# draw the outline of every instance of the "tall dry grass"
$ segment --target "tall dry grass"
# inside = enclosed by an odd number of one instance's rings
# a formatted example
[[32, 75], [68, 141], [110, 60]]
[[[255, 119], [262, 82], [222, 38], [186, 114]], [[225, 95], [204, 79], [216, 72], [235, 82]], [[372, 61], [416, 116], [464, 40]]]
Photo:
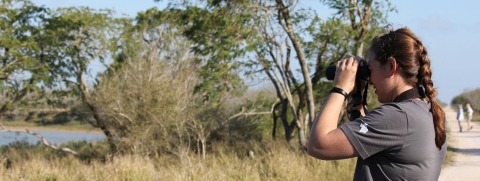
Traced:
[[292, 150], [282, 144], [270, 145], [267, 151], [258, 150], [254, 158], [247, 156], [217, 145], [214, 153], [208, 155], [206, 160], [195, 154], [191, 154], [181, 159], [167, 155], [161, 156], [155, 159], [132, 155], [128, 155], [116, 157], [112, 162], [105, 163], [97, 160], [87, 163], [71, 155], [55, 158], [47, 158], [39, 154], [26, 159], [10, 162], [4, 157], [0, 156], [0, 180], [124, 180], [200, 180], [306, 180], [352, 180], [355, 163], [355, 159], [351, 159], [336, 161], [323, 161], [315, 159], [302, 152]]
[[455, 143], [455, 139], [451, 134], [451, 130], [449, 126], [447, 129], [447, 150], [446, 157], [442, 165], [442, 168], [446, 168], [444, 167], [448, 166], [454, 162], [455, 158], [455, 153], [453, 149], [452, 150], [454, 141]]

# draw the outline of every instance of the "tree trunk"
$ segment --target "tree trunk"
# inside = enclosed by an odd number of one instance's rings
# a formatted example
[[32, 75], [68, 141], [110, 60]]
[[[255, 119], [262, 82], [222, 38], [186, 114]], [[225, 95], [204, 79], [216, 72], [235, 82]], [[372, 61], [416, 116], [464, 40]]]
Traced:
[[[284, 98], [281, 102], [282, 106], [281, 109], [281, 113], [280, 117], [284, 128], [285, 138], [289, 145], [293, 146], [295, 145], [293, 137], [293, 130], [291, 124], [288, 123], [287, 113], [288, 107], [289, 102], [287, 98]], [[296, 120], [292, 121], [295, 122]]]
[[200, 140], [198, 137], [197, 139], [196, 142], [197, 140], [196, 144], [197, 146], [196, 145], [197, 150], [197, 154], [200, 155], [201, 153]]
[[273, 122], [272, 135], [272, 139], [275, 140], [276, 140], [276, 136], [277, 122], [278, 117], [276, 115], [275, 111], [276, 107], [280, 104], [277, 104], [272, 111]]
[[105, 135], [107, 139], [108, 144], [109, 144], [112, 155], [111, 159], [113, 159], [114, 155], [117, 154], [117, 150], [118, 151], [114, 142], [114, 138], [112, 133], [109, 131], [99, 113], [96, 106], [95, 106], [93, 102], [90, 98], [87, 91], [85, 81], [84, 81], [82, 76], [79, 76], [80, 84], [77, 85], [81, 93], [81, 95], [83, 99], [83, 101], [88, 107], [91, 111], [95, 120], [96, 120], [97, 126], [102, 130]]
[[307, 127], [305, 127], [305, 122], [307, 122], [303, 115], [303, 111], [302, 110], [298, 110], [297, 115], [299, 124], [298, 125], [298, 133], [299, 143], [302, 148], [302, 149], [306, 149], [307, 143], [308, 141], [306, 131]]
[[363, 48], [364, 44], [363, 41], [363, 37], [360, 43], [359, 41], [359, 43], [358, 47], [356, 51], [356, 56], [358, 56], [364, 58], [363, 53]]
[[284, 5], [282, 0], [276, 0], [277, 5], [278, 13], [282, 15], [283, 19], [283, 23], [279, 15], [279, 22], [282, 26], [286, 32], [292, 43], [297, 54], [298, 58], [301, 68], [302, 74], [305, 82], [305, 86], [308, 102], [309, 121], [313, 121], [315, 113], [314, 112], [314, 101], [313, 97], [312, 84], [309, 73], [304, 53], [302, 49], [301, 42], [297, 36], [294, 32], [293, 25], [289, 12], [288, 8]]
[[114, 141], [113, 135], [107, 128], [104, 122], [101, 118], [95, 106], [89, 102], [86, 102], [87, 105], [92, 112], [95, 120], [96, 120], [98, 128], [99, 126], [105, 135], [107, 139], [108, 144], [109, 144], [112, 155], [112, 159], [117, 152], [117, 149], [115, 144]]
[[204, 161], [206, 158], [206, 139], [205, 138], [201, 138], [202, 150], [202, 157]]

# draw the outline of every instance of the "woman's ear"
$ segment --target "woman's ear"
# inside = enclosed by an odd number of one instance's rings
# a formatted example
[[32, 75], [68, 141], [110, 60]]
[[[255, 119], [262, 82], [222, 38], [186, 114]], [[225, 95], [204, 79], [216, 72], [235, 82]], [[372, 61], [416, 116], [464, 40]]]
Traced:
[[392, 57], [390, 57], [387, 59], [387, 63], [390, 69], [390, 76], [392, 76], [396, 74], [397, 72], [397, 67], [398, 69], [396, 59]]

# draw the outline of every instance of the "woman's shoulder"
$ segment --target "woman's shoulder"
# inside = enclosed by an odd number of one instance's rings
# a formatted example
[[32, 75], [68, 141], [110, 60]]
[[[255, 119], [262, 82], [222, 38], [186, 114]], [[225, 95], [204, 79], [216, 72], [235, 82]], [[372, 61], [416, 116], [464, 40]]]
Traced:
[[427, 102], [419, 100], [418, 101], [414, 100], [404, 100], [406, 101], [396, 102], [392, 102], [386, 103], [374, 109], [385, 110], [402, 110], [406, 107], [419, 106], [427, 106], [429, 105]]
[[422, 108], [428, 110], [430, 109], [431, 103], [428, 101], [418, 99], [408, 99], [410, 100], [406, 100], [399, 102], [393, 102], [386, 104], [392, 106], [392, 107], [396, 107], [400, 109], [413, 108], [417, 109]]
[[373, 120], [393, 120], [391, 119], [398, 120], [393, 118], [403, 117], [407, 114], [406, 113], [402, 106], [397, 103], [386, 103], [376, 108], [369, 112], [366, 117]]
[[421, 100], [407, 100], [399, 102], [394, 102], [386, 103], [372, 110], [372, 112], [376, 112], [392, 114], [398, 113], [401, 114], [405, 114], [419, 112], [429, 112], [431, 104], [429, 102]]

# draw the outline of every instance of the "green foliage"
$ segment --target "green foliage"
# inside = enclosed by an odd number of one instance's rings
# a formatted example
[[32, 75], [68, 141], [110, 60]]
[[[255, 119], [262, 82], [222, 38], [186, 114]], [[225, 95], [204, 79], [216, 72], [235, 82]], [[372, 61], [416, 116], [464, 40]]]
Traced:
[[376, 93], [375, 95], [375, 89], [371, 86], [368, 87], [367, 104], [368, 104], [367, 107], [369, 111], [371, 111], [376, 108], [380, 106], [381, 106], [381, 104], [378, 100], [378, 97]]
[[[51, 46], [49, 47], [57, 56], [46, 62], [52, 74], [53, 81], [58, 83], [48, 88], [56, 88], [59, 83], [63, 83], [70, 90], [66, 90], [71, 94], [79, 95], [79, 89], [81, 85], [86, 86], [84, 76], [92, 76], [87, 68], [90, 63], [96, 60], [102, 62], [104, 61], [112, 42], [115, 23], [111, 15], [112, 12], [108, 10], [96, 10], [85, 7], [79, 8], [61, 8], [51, 12], [51, 18], [45, 21], [45, 36], [49, 37], [48, 40], [57, 42], [50, 42]], [[63, 91], [58, 91], [61, 97]]]
[[461, 104], [465, 105], [466, 103], [470, 103], [473, 110], [480, 111], [480, 88], [477, 88], [477, 89], [466, 91], [463, 93], [453, 98], [451, 102], [451, 105], [457, 104]]
[[[11, 90], [18, 90], [16, 95], [10, 96], [7, 90], [7, 96], [13, 97], [11, 102], [7, 101], [5, 105], [0, 110], [0, 114], [3, 114], [16, 104], [27, 102], [21, 100], [36, 87], [52, 90], [52, 94], [58, 96], [47, 100], [46, 103], [58, 105], [63, 103], [61, 99], [70, 96], [80, 99], [88, 106], [94, 115], [97, 124], [105, 133], [111, 143], [112, 151], [115, 151], [112, 136], [96, 112], [96, 106], [89, 97], [89, 86], [87, 82], [88, 77], [93, 78], [89, 66], [94, 61], [104, 62], [105, 58], [110, 52], [112, 45], [118, 38], [118, 21], [114, 17], [111, 10], [97, 10], [86, 7], [76, 7], [60, 8], [53, 10], [37, 7], [27, 0], [18, 0], [8, 6], [7, 11], [2, 11], [8, 14], [3, 19], [2, 25], [19, 25], [19, 27], [13, 26], [13, 36], [22, 41], [29, 38], [27, 43], [19, 44], [28, 48], [20, 48], [19, 56], [14, 52], [10, 52], [10, 47], [3, 50], [4, 66], [11, 66], [5, 62], [13, 56], [12, 62], [21, 62], [26, 66], [14, 71], [15, 75], [30, 75], [31, 77], [21, 83], [10, 86]], [[17, 57], [30, 57], [34, 63]], [[20, 14], [15, 10], [18, 5]], [[9, 41], [11, 38], [6, 37]], [[9, 43], [1, 43], [9, 45]]]
[[[110, 38], [114, 38], [115, 19], [111, 17], [112, 12], [108, 10], [96, 10], [85, 7], [60, 8], [53, 10], [37, 6], [27, 0], [19, 0], [7, 1], [3, 0], [0, 12], [0, 28], [1, 32], [0, 41], [2, 47], [0, 51], [1, 66], [0, 75], [0, 90], [8, 98], [1, 109], [0, 113], [14, 109], [17, 105], [28, 106], [35, 106], [41, 99], [45, 99], [45, 89], [51, 91], [58, 97], [81, 96], [80, 85], [86, 87], [85, 76], [92, 76], [87, 68], [92, 61], [98, 61], [103, 62], [111, 42]], [[48, 97], [46, 102], [50, 105], [64, 105], [60, 99]]]
[[[387, 23], [386, 17], [387, 12], [396, 12], [396, 8], [391, 4], [390, 0], [379, 1], [371, 0], [361, 0], [357, 1], [360, 8], [364, 7], [367, 5], [372, 6], [372, 25], [376, 26]], [[360, 18], [355, 16], [353, 18], [349, 11], [357, 12], [360, 11], [360, 13], [365, 13], [364, 9], [358, 9], [355, 4], [351, 1], [341, 0], [320, 0], [332, 9], [337, 10], [336, 14], [343, 19], [347, 20], [351, 20], [351, 18], [355, 19]], [[359, 24], [354, 26], [360, 26]]]
[[[115, 58], [116, 60], [112, 65], [113, 68], [125, 60], [121, 60], [135, 44], [144, 43], [148, 44], [153, 52], [157, 51], [164, 52], [175, 49], [178, 44], [183, 44], [186, 42], [180, 42], [177, 37], [184, 36], [191, 40], [198, 41], [198, 43], [191, 43], [183, 46], [188, 46], [196, 55], [196, 63], [199, 68], [196, 72], [203, 79], [196, 85], [196, 92], [204, 96], [205, 100], [215, 105], [223, 95], [241, 86], [241, 81], [238, 75], [234, 71], [239, 68], [234, 59], [242, 54], [240, 45], [234, 37], [239, 35], [234, 34], [233, 30], [239, 27], [238, 23], [232, 22], [227, 18], [221, 18], [225, 12], [211, 12], [195, 7], [189, 7], [184, 10], [174, 9], [169, 9], [161, 11], [155, 8], [148, 9], [144, 12], [139, 12], [133, 25], [127, 24], [124, 32], [122, 36], [122, 42], [116, 49], [120, 51]], [[160, 54], [156, 56], [165, 60], [174, 62], [176, 57], [171, 54]], [[218, 26], [231, 26], [231, 30], [224, 32]], [[201, 31], [215, 32], [213, 36]], [[221, 42], [221, 45], [211, 43], [213, 42]], [[146, 52], [145, 56], [151, 55]]]
[[[49, 78], [45, 66], [42, 61], [44, 60], [44, 50], [39, 42], [42, 38], [42, 29], [37, 22], [43, 21], [47, 16], [47, 9], [36, 6], [29, 1], [25, 0], [16, 0], [10, 1], [2, 0], [2, 6], [0, 6], [0, 90], [6, 98], [2, 103], [0, 114], [13, 110], [19, 104], [35, 104], [42, 94], [39, 83], [46, 83]], [[27, 101], [22, 101], [26, 95], [33, 92], [37, 92], [39, 96], [35, 97], [30, 96]]]
[[197, 63], [202, 65], [198, 72], [202, 78], [202, 82], [195, 87], [195, 92], [202, 94], [207, 102], [215, 103], [222, 99], [222, 95], [242, 85], [241, 79], [236, 72], [240, 66], [238, 59], [245, 55], [248, 49], [246, 41], [256, 34], [254, 29], [250, 28], [252, 15], [247, 8], [241, 8], [231, 7], [229, 3], [221, 5], [213, 2], [209, 8], [204, 9], [197, 7], [187, 7], [181, 14], [179, 19], [184, 25], [188, 25], [183, 34], [194, 43], [192, 49], [193, 52], [205, 58], [201, 58], [197, 59]]
[[451, 104], [452, 105], [459, 105], [457, 104], [465, 105], [465, 104], [470, 102], [467, 98], [461, 95], [457, 96], [456, 96], [452, 99]]
[[348, 53], [353, 52], [350, 46], [351, 33], [348, 32], [352, 30], [351, 29], [348, 24], [346, 24], [339, 19], [331, 19], [326, 21], [322, 21], [317, 15], [311, 22], [311, 24], [305, 29], [313, 38], [312, 40], [304, 43], [306, 48], [305, 47], [306, 55], [310, 58], [316, 58], [316, 56], [323, 61], [330, 62], [334, 62], [340, 59], [345, 57]]
[[[176, 10], [166, 10], [162, 11], [154, 7], [142, 12], [138, 12], [137, 16], [133, 19], [129, 18], [122, 18], [118, 20], [120, 25], [122, 26], [118, 27], [122, 31], [117, 44], [113, 44], [111, 52], [115, 52], [114, 61], [109, 67], [114, 69], [120, 66], [124, 62], [124, 58], [135, 53], [141, 53], [147, 59], [151, 52], [156, 52], [155, 56], [163, 58], [167, 60], [173, 57], [169, 54], [163, 54], [161, 52], [171, 50], [175, 52], [176, 44], [184, 44], [185, 42], [178, 41], [178, 37], [181, 37], [182, 31], [184, 28], [177, 21], [179, 14]], [[146, 44], [148, 48], [142, 52], [138, 52], [138, 44]]]

